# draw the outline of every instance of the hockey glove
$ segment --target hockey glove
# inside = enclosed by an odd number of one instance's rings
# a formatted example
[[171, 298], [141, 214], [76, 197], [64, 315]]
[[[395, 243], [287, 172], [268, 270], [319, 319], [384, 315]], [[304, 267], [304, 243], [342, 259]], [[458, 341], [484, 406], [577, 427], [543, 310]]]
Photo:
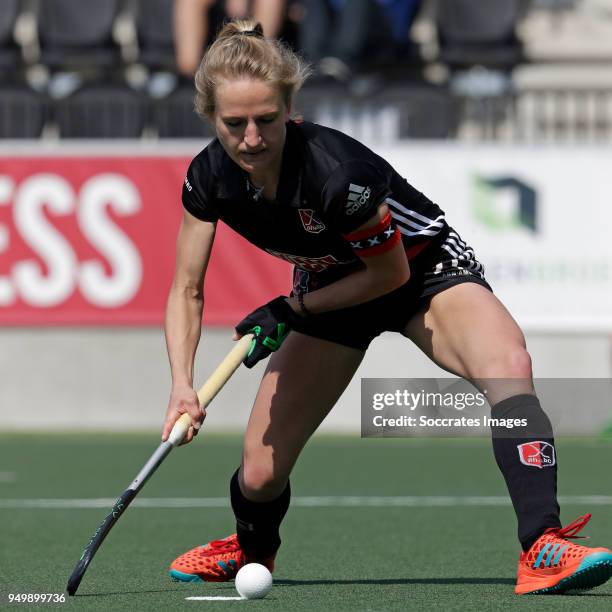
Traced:
[[255, 310], [236, 325], [236, 330], [241, 336], [251, 332], [255, 336], [251, 344], [250, 350], [243, 363], [250, 369], [259, 361], [267, 357], [279, 348], [291, 329], [292, 323], [297, 316], [287, 302], [285, 296], [280, 296]]

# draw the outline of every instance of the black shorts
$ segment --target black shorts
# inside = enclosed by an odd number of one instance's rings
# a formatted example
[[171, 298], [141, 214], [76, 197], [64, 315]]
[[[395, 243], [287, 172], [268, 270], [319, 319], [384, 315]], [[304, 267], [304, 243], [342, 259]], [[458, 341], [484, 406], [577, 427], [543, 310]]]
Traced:
[[373, 339], [385, 331], [402, 332], [411, 318], [428, 304], [430, 297], [451, 287], [466, 282], [477, 283], [492, 291], [484, 276], [484, 269], [481, 263], [476, 260], [473, 250], [461, 240], [458, 234], [451, 229], [445, 240], [438, 246], [432, 245], [410, 262], [411, 276], [407, 283], [390, 293], [363, 304], [311, 316], [294, 325], [295, 330], [306, 335], [323, 339], [360, 350], [366, 350]]

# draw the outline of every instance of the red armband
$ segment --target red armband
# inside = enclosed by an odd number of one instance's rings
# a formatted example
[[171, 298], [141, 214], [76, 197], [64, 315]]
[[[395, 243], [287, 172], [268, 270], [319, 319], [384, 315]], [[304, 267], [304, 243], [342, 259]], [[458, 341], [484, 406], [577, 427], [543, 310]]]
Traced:
[[390, 212], [387, 212], [383, 219], [375, 226], [356, 232], [343, 235], [344, 239], [348, 241], [355, 254], [361, 257], [375, 256], [386, 252], [393, 248], [397, 243], [401, 241], [401, 235], [398, 228], [393, 225]]

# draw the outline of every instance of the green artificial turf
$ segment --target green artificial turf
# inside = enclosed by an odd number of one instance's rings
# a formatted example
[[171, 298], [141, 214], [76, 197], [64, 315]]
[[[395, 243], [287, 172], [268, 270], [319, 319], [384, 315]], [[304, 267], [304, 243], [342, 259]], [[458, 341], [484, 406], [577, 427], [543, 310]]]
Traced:
[[[175, 556], [196, 545], [227, 535], [234, 528], [230, 508], [129, 508], [103, 544], [85, 576], [76, 597], [63, 604], [8, 604], [7, 593], [62, 593], [75, 562], [109, 508], [80, 509], [0, 508], [0, 605], [19, 609], [55, 607], [73, 610], [236, 610], [499, 610], [503, 609], [572, 610], [612, 609], [612, 582], [580, 596], [535, 596], [519, 598], [513, 594], [518, 549], [514, 515], [510, 506], [384, 507], [291, 507], [283, 527], [283, 545], [277, 559], [275, 587], [264, 601], [186, 601], [184, 597], [198, 595], [236, 595], [232, 584], [182, 584], [169, 581], [166, 568]], [[502, 496], [507, 494], [487, 440], [364, 440], [354, 437], [318, 436], [305, 449], [292, 478], [293, 496]], [[156, 434], [94, 434], [71, 435], [5, 434], [0, 435], [0, 499], [68, 499], [115, 498], [125, 489], [159, 442]], [[192, 444], [174, 451], [137, 498], [219, 498], [227, 495], [227, 481], [240, 459], [240, 438], [203, 434]], [[611, 495], [612, 440], [558, 440], [560, 468], [559, 492], [563, 495]], [[612, 506], [565, 505], [562, 517], [565, 523], [590, 510], [594, 516], [584, 532], [592, 537], [586, 544], [612, 546]]]

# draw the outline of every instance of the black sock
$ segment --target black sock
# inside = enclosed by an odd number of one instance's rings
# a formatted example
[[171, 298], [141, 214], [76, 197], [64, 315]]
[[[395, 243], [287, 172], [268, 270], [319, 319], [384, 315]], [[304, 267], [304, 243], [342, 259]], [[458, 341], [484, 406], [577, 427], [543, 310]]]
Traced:
[[242, 549], [250, 559], [259, 560], [265, 560], [272, 556], [280, 548], [281, 540], [279, 534], [280, 525], [288, 509], [291, 495], [289, 482], [279, 497], [269, 502], [255, 502], [247, 499], [240, 489], [238, 478], [238, 470], [236, 470], [230, 482], [230, 490], [231, 504], [236, 518], [238, 541]]
[[548, 528], [561, 526], [559, 517], [560, 509], [556, 498], [557, 480], [557, 461], [551, 422], [541, 407], [537, 397], [527, 394], [507, 398], [492, 407], [491, 416], [495, 419], [524, 419], [528, 425], [509, 428], [492, 425], [493, 445], [494, 454], [498, 465], [505, 479], [518, 521], [518, 537], [524, 550], [528, 550], [541, 534]]

